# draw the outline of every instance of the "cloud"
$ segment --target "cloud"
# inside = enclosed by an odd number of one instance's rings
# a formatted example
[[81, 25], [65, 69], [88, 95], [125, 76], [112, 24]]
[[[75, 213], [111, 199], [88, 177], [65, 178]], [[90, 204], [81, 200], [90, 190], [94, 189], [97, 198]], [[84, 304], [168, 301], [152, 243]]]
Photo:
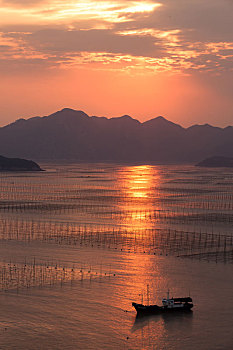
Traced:
[[[19, 5], [37, 5], [36, 14], [38, 21], [22, 24], [4, 25], [0, 51], [1, 59], [15, 60], [22, 64], [26, 59], [30, 60], [30, 64], [37, 64], [41, 63], [42, 67], [61, 67], [78, 64], [91, 64], [96, 63], [104, 69], [114, 68], [118, 69], [120, 61], [124, 69], [131, 67], [149, 69], [153, 71], [168, 71], [190, 73], [196, 71], [212, 73], [216, 74], [233, 69], [232, 55], [233, 45], [233, 21], [232, 0], [160, 0], [161, 6], [153, 6], [159, 3], [155, 1], [100, 1], [84, 0], [79, 2], [71, 0], [64, 3], [59, 0], [50, 3], [51, 6], [41, 7], [42, 1], [36, 1], [4, 0], [5, 3]], [[51, 17], [46, 11], [50, 11]]]
[[229, 43], [186, 43], [179, 41], [179, 32], [175, 31], [162, 32], [157, 30], [152, 31], [144, 30], [119, 33], [109, 29], [95, 30], [69, 30], [64, 29], [47, 29], [33, 32], [18, 33], [14, 32], [8, 33], [2, 33], [2, 49], [0, 49], [1, 57], [10, 61], [17, 61], [20, 67], [28, 58], [30, 66], [34, 62], [37, 67], [41, 62], [41, 67], [47, 68], [62, 67], [86, 64], [98, 64], [98, 69], [102, 63], [103, 69], [125, 69], [144, 69], [154, 71], [186, 72], [190, 74], [192, 70], [202, 72], [212, 72], [214, 73], [232, 69], [232, 54], [233, 44]]
[[147, 18], [143, 19], [137, 19], [133, 24], [138, 27], [156, 28], [162, 30], [180, 29], [182, 31], [184, 39], [190, 41], [198, 41], [205, 42], [210, 41], [214, 42], [223, 41], [233, 41], [233, 13], [232, 2], [228, 0], [179, 0], [160, 0], [160, 2], [163, 6], [148, 14]]
[[44, 30], [33, 33], [34, 34], [25, 35], [24, 39], [41, 51], [46, 52], [104, 52], [122, 54], [129, 54], [134, 56], [159, 57], [164, 54], [161, 42], [161, 40], [156, 39], [149, 35], [145, 36], [135, 35], [128, 36], [116, 34], [111, 30], [76, 30], [72, 31], [64, 30]]
[[46, 0], [0, 0], [0, 5], [14, 7], [32, 7], [46, 2]]

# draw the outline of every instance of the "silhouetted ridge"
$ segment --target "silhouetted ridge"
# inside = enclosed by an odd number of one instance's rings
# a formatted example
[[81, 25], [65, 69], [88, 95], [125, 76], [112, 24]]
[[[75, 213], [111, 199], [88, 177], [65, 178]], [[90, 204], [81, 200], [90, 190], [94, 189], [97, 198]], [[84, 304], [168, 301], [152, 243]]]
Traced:
[[17, 158], [9, 158], [2, 156], [0, 156], [0, 171], [42, 171], [38, 164], [30, 160], [28, 160]]
[[3, 127], [4, 128], [8, 128], [13, 126], [17, 126], [20, 125], [20, 126], [26, 122], [26, 119], [22, 118], [21, 118], [19, 119], [18, 119], [15, 121]]
[[147, 121], [143, 123], [143, 125], [148, 127], [148, 126], [158, 127], [162, 128], [161, 127], [167, 128], [165, 127], [175, 128], [184, 129], [181, 126], [170, 121], [161, 116], [154, 118]]
[[82, 111], [77, 111], [69, 108], [65, 108], [52, 114], [47, 117], [48, 118], [71, 118], [69, 117], [78, 118], [89, 118], [89, 117], [86, 113]]
[[29, 159], [91, 161], [119, 161], [133, 162], [137, 161], [144, 162], [150, 161], [163, 163], [194, 162], [210, 157], [214, 154], [233, 157], [233, 128], [229, 127], [222, 129], [207, 124], [203, 125], [195, 125], [186, 129], [160, 116], [142, 123], [128, 115], [108, 119], [104, 117], [88, 116], [84, 111], [77, 111], [69, 108], [65, 108], [50, 115], [42, 117], [34, 117], [27, 120], [21, 119], [0, 129], [0, 152], [10, 156], [24, 157]]
[[122, 115], [124, 116], [110, 118], [109, 120], [113, 121], [116, 120], [123, 120], [127, 121], [126, 120], [135, 122], [140, 123], [139, 121], [135, 119], [128, 115]]

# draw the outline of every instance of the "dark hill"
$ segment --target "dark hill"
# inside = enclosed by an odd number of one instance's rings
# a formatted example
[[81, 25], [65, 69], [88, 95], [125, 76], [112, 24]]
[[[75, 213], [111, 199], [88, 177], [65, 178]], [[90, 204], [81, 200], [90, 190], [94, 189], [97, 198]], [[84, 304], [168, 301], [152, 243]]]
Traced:
[[28, 160], [17, 158], [9, 158], [1, 156], [0, 157], [0, 171], [42, 171], [38, 164], [30, 160]]
[[197, 125], [186, 129], [169, 121], [162, 117], [158, 117], [142, 123], [126, 115], [118, 118], [92, 117], [83, 112], [66, 108], [48, 116], [31, 118], [27, 120], [21, 119], [0, 129], [0, 153], [10, 157], [14, 156], [32, 159], [55, 160], [94, 161], [114, 161], [139, 162], [151, 161], [163, 163], [169, 162], [197, 162], [202, 159], [216, 155], [224, 155], [233, 158], [233, 127], [223, 129], [213, 127], [209, 125]]
[[205, 167], [233, 167], [233, 158], [217, 156], [215, 156], [206, 159], [198, 163], [196, 166]]

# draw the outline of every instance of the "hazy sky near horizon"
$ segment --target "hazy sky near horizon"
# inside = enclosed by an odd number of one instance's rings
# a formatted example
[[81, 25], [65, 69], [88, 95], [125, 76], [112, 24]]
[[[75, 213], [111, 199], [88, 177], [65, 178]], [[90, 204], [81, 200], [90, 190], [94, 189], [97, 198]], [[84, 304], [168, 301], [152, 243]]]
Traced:
[[208, 123], [218, 126], [233, 125], [233, 0], [160, 0], [156, 1], [88, 0], [0, 0], [0, 125], [4, 125], [21, 117], [26, 118], [37, 115], [47, 115], [59, 109], [66, 107], [83, 110], [90, 115], [113, 117], [128, 114], [142, 121], [161, 115], [172, 121], [185, 126]]

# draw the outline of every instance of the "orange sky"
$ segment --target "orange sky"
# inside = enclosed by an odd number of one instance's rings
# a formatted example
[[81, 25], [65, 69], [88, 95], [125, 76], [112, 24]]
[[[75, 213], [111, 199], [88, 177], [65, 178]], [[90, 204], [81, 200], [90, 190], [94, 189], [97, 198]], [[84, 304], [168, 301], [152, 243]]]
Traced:
[[229, 0], [191, 0], [126, 1], [57, 0], [0, 0], [0, 125], [4, 125], [18, 118], [49, 114], [64, 107], [83, 110], [90, 115], [118, 116], [128, 114], [142, 121], [161, 115], [168, 119], [186, 126], [197, 123], [208, 123], [221, 126], [233, 124], [233, 3]]

